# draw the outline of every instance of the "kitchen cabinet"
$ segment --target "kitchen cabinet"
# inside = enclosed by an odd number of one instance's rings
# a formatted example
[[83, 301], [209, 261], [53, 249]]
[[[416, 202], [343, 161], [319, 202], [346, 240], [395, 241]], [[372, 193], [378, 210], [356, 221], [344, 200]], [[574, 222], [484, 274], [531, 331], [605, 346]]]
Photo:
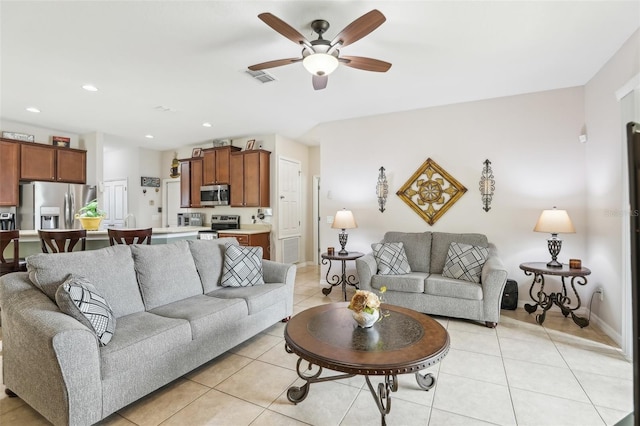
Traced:
[[263, 259], [270, 260], [270, 232], [263, 232], [247, 234], [243, 233], [235, 233], [232, 231], [218, 231], [218, 238], [235, 238], [238, 242], [240, 246], [262, 247], [263, 251]]
[[31, 181], [46, 181], [76, 183], [86, 183], [86, 151], [68, 148], [61, 148], [35, 143], [20, 143], [20, 179]]
[[203, 185], [222, 184], [229, 184], [230, 176], [230, 156], [231, 152], [239, 151], [242, 148], [230, 146], [212, 148], [203, 150]]
[[235, 152], [230, 154], [230, 205], [233, 207], [270, 207], [270, 152], [262, 150], [250, 150], [248, 151]]
[[193, 159], [180, 160], [180, 169], [181, 207], [185, 208], [194, 207], [201, 207], [200, 202], [200, 187], [202, 186], [203, 166], [203, 160], [199, 158], [198, 159], [192, 158]]
[[19, 203], [19, 185], [20, 173], [19, 168], [20, 160], [20, 144], [1, 140], [0, 141], [0, 206], [17, 206]]

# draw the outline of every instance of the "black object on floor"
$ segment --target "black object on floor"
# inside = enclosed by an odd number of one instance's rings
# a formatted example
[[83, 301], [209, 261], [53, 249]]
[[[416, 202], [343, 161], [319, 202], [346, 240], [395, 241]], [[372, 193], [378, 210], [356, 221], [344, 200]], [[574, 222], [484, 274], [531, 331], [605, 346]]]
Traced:
[[508, 279], [505, 286], [502, 297], [501, 305], [501, 309], [514, 310], [517, 308], [518, 300], [518, 286], [515, 280]]

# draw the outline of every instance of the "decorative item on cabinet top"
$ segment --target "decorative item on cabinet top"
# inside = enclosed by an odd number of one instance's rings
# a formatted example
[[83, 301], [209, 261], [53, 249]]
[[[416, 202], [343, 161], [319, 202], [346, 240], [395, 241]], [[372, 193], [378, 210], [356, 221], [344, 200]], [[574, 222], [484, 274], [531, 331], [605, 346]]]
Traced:
[[35, 138], [34, 135], [27, 134], [15, 132], [2, 131], [2, 137], [4, 138], [21, 141], [24, 142], [35, 142]]
[[482, 198], [483, 208], [487, 213], [490, 209], [490, 206], [495, 189], [495, 182], [491, 166], [491, 162], [487, 159], [483, 163], [484, 165], [479, 184], [479, 188]]
[[396, 193], [402, 200], [430, 225], [434, 224], [467, 190], [463, 185], [454, 178], [429, 157]]
[[70, 138], [66, 137], [58, 136], [52, 136], [52, 145], [60, 147], [65, 147], [69, 148], [70, 146]]
[[193, 148], [192, 153], [192, 158], [199, 157], [203, 156], [202, 148]]
[[180, 177], [180, 173], [179, 169], [180, 165], [179, 161], [177, 158], [177, 153], [174, 152], [174, 157], [171, 164], [170, 171], [170, 178], [176, 178]]

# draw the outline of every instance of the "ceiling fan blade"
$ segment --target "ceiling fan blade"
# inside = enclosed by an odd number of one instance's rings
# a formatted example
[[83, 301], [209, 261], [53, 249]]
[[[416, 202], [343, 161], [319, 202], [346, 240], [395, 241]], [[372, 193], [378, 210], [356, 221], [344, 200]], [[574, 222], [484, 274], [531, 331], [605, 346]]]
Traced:
[[259, 20], [260, 19], [277, 32], [297, 44], [308, 45], [310, 46], [310, 44], [304, 36], [299, 32], [281, 19], [270, 13], [262, 13], [258, 15]]
[[321, 90], [326, 88], [328, 80], [328, 75], [319, 76], [317, 75], [312, 75], [312, 83], [315, 90]]
[[286, 59], [282, 59], [265, 62], [253, 65], [248, 67], [249, 70], [256, 71], [271, 68], [277, 67], [294, 63], [302, 61], [302, 58], [290, 58]]
[[389, 70], [392, 65], [391, 63], [371, 58], [354, 56], [341, 56], [338, 60], [345, 65], [354, 68], [368, 71], [381, 72], [385, 72]]
[[373, 31], [386, 21], [386, 17], [379, 11], [375, 9], [358, 18], [351, 23], [340, 32], [331, 42], [332, 46], [340, 42], [343, 47], [353, 43], [359, 40]]

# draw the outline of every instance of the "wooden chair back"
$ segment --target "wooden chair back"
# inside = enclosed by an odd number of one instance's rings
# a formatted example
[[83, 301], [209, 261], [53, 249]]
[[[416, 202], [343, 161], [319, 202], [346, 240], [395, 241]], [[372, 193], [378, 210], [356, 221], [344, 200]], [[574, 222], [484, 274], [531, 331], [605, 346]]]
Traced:
[[86, 250], [86, 230], [82, 229], [76, 229], [74, 230], [39, 230], [38, 233], [41, 240], [42, 249], [43, 253], [56, 253], [71, 252], [79, 241], [81, 243], [80, 248], [81, 252]]
[[[19, 255], [19, 230], [0, 230], [0, 276], [12, 272], [17, 272], [21, 270]], [[4, 253], [7, 248], [13, 242], [13, 258], [5, 258]]]
[[121, 244], [131, 245], [132, 244], [144, 244], [151, 245], [152, 228], [140, 229], [115, 229], [109, 228], [108, 233], [110, 245]]

